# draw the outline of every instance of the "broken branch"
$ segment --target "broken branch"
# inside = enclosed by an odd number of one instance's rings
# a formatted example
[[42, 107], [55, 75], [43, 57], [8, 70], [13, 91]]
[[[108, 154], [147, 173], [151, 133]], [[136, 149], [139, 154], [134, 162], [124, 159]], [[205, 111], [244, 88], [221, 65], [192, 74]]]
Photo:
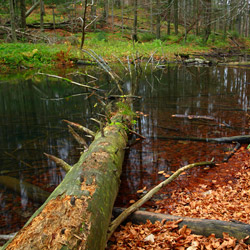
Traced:
[[95, 132], [94, 132], [91, 130], [77, 123], [71, 122], [67, 120], [62, 120], [65, 122], [74, 127], [75, 127], [81, 131], [82, 131], [92, 136], [93, 137], [95, 137]]
[[55, 75], [48, 74], [37, 72], [39, 73], [35, 73], [39, 75], [44, 75], [50, 77], [60, 79], [68, 82], [75, 85], [83, 87], [94, 90], [100, 91], [102, 90], [95, 87], [92, 87], [88, 85], [83, 84], [70, 80], [70, 79]]
[[174, 180], [183, 172], [194, 167], [199, 166], [214, 165], [213, 159], [212, 161], [206, 162], [200, 162], [187, 165], [179, 169], [172, 175], [167, 179], [156, 186], [152, 189], [144, 196], [139, 200], [132, 205], [119, 215], [116, 219], [112, 221], [109, 228], [109, 232], [107, 236], [108, 240], [109, 239], [116, 229], [126, 218], [140, 207], [146, 202], [151, 199], [154, 194], [158, 192], [161, 188], [165, 186]]
[[64, 161], [62, 159], [58, 158], [55, 156], [45, 153], [43, 154], [49, 159], [53, 161], [58, 165], [63, 168], [66, 172], [69, 172], [70, 171], [72, 167]]
[[84, 139], [76, 132], [74, 130], [69, 124], [68, 127], [69, 131], [78, 143], [84, 147], [84, 149], [87, 149], [88, 147], [88, 145]]

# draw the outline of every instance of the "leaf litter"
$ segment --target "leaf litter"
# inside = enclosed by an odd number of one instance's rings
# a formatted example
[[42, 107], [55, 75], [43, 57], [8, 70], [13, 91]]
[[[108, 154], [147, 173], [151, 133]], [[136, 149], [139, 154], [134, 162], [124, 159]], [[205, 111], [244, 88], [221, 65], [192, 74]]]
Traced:
[[[155, 201], [156, 209], [147, 209], [154, 212], [167, 213], [173, 215], [205, 219], [215, 219], [225, 221], [235, 221], [250, 224], [250, 170], [249, 153], [246, 148], [242, 147], [235, 157], [227, 163], [226, 167], [238, 167], [237, 173], [233, 175], [233, 180], [220, 180], [221, 176], [217, 179], [211, 180], [211, 185], [201, 183], [193, 189], [192, 188], [180, 187], [173, 191], [170, 198]], [[113, 235], [110, 240], [108, 249], [113, 250], [137, 249], [154, 250], [163, 249], [192, 250], [235, 249], [233, 250], [250, 249], [250, 245], [245, 244], [244, 241], [249, 238], [238, 240], [226, 233], [223, 233], [223, 238], [216, 238], [213, 233], [208, 237], [192, 234], [191, 230], [185, 226], [179, 229], [178, 224], [180, 221], [155, 222], [153, 225], [149, 220], [146, 224], [136, 225], [129, 222], [125, 226], [121, 225]], [[222, 170], [218, 164], [218, 171]]]

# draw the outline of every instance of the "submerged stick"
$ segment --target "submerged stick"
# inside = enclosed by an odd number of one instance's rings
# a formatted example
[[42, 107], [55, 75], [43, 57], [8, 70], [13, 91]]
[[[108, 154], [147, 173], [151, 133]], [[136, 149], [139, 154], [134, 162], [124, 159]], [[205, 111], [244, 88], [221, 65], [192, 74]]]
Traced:
[[228, 162], [228, 161], [237, 151], [241, 146], [241, 145], [238, 141], [236, 145], [230, 153], [224, 157], [223, 162]]
[[70, 79], [55, 75], [48, 74], [37, 72], [39, 73], [35, 73], [39, 75], [44, 75], [50, 77], [60, 79], [68, 82], [75, 85], [83, 87], [94, 90], [101, 91], [102, 91], [102, 90], [95, 87], [92, 87], [88, 85], [83, 84], [70, 80]]
[[82, 131], [92, 136], [93, 137], [95, 137], [95, 132], [94, 132], [91, 130], [77, 123], [72, 122], [67, 120], [62, 120], [65, 122], [74, 127], [75, 127], [81, 131]]
[[76, 132], [74, 130], [69, 124], [68, 127], [69, 131], [78, 143], [84, 147], [84, 149], [87, 149], [88, 147], [88, 145], [84, 139]]
[[250, 143], [250, 135], [244, 135], [242, 136], [222, 137], [216, 138], [206, 138], [188, 137], [184, 137], [160, 136], [156, 136], [158, 137], [153, 139], [168, 140], [176, 140], [193, 141], [207, 142], [220, 143], [230, 143], [234, 142], [245, 143]]
[[175, 114], [171, 116], [177, 118], [181, 118], [196, 119], [201, 119], [214, 121], [215, 119], [214, 117], [210, 116], [206, 116], [190, 115], [179, 114]]
[[6, 235], [2, 235], [1, 233], [0, 237], [0, 240], [8, 240], [14, 238], [17, 233], [17, 232], [13, 233]]
[[16, 178], [8, 176], [0, 176], [0, 184], [1, 184], [14, 191], [20, 194], [21, 194], [21, 192], [25, 191], [28, 197], [34, 201], [39, 202], [43, 202], [49, 197], [50, 193], [40, 188], [39, 187], [25, 181], [16, 179]]
[[119, 215], [116, 219], [112, 221], [109, 228], [109, 232], [107, 236], [107, 239], [109, 239], [116, 229], [126, 218], [140, 207], [146, 202], [151, 199], [153, 195], [159, 191], [162, 188], [174, 180], [183, 172], [187, 170], [197, 166], [212, 165], [214, 164], [213, 159], [212, 161], [206, 162], [200, 162], [187, 165], [179, 169], [172, 175], [167, 179], [156, 186], [152, 189], [144, 196], [132, 205]]
[[30, 168], [33, 168], [33, 166], [28, 163], [24, 162], [24, 161], [19, 159], [15, 156], [12, 154], [8, 152], [5, 152], [5, 154], [18, 161], [19, 161], [26, 166]]
[[66, 172], [69, 172], [70, 171], [72, 167], [64, 161], [62, 159], [58, 158], [55, 156], [45, 153], [43, 154], [49, 159], [53, 161], [59, 166], [63, 168]]

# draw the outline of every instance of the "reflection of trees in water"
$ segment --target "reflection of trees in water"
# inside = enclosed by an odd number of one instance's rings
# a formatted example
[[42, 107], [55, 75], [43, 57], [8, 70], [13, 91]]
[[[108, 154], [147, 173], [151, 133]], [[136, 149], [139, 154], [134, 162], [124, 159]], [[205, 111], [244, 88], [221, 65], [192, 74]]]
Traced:
[[[143, 96], [141, 102], [135, 106], [137, 109], [150, 116], [140, 116], [140, 133], [146, 137], [157, 138], [157, 135], [176, 136], [213, 137], [218, 137], [245, 134], [245, 129], [248, 125], [248, 118], [244, 115], [249, 104], [247, 91], [250, 87], [246, 84], [249, 80], [249, 74], [247, 69], [238, 69], [222, 67], [206, 67], [202, 68], [194, 67], [168, 67], [163, 70], [157, 70], [147, 75], [147, 81], [142, 78], [138, 84], [138, 95]], [[165, 170], [165, 172], [173, 171], [186, 164], [201, 161], [209, 160], [213, 157], [218, 160], [222, 160], [223, 156], [230, 146], [214, 144], [193, 142], [152, 140], [147, 139], [140, 142], [132, 147], [129, 151], [123, 173], [121, 192], [118, 202], [126, 204], [135, 192], [147, 185], [147, 190], [162, 180], [162, 176], [158, 175], [158, 171]], [[170, 116], [173, 114], [207, 115], [215, 117], [216, 122], [198, 121], [183, 119], [175, 119]], [[191, 171], [196, 175], [199, 175], [199, 169]], [[146, 82], [151, 79], [150, 84]]]

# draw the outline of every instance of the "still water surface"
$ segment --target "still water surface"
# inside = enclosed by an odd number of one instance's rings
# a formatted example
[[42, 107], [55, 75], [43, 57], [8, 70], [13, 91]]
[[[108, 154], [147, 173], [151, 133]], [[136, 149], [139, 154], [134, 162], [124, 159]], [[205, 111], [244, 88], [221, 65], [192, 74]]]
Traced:
[[[249, 126], [249, 118], [247, 114], [249, 106], [250, 90], [250, 69], [246, 68], [211, 67], [188, 67], [170, 66], [144, 75], [137, 81], [135, 94], [143, 97], [134, 103], [133, 109], [138, 112], [139, 119], [136, 126], [137, 132], [148, 138], [134, 144], [127, 150], [122, 177], [121, 191], [117, 200], [117, 205], [124, 206], [128, 204], [129, 200], [137, 198], [134, 194], [138, 190], [146, 186], [147, 190], [165, 178], [157, 173], [163, 169], [167, 174], [186, 164], [200, 161], [209, 160], [213, 157], [218, 161], [222, 160], [230, 145], [161, 139], [165, 136], [198, 137], [217, 137], [247, 134]], [[26, 222], [29, 217], [41, 204], [28, 197], [27, 191], [22, 182], [27, 181], [51, 193], [64, 177], [65, 172], [43, 156], [44, 152], [55, 155], [71, 164], [76, 162], [81, 152], [81, 148], [73, 140], [68, 131], [63, 119], [81, 123], [88, 127], [95, 129], [96, 124], [89, 119], [93, 117], [98, 117], [95, 113], [102, 112], [101, 107], [94, 105], [99, 102], [94, 96], [90, 97], [81, 88], [56, 80], [44, 78], [34, 78], [25, 80], [0, 80], [0, 175], [9, 176], [19, 179], [20, 192], [15, 192], [0, 184], [0, 234], [4, 234], [17, 231]], [[171, 117], [175, 114], [214, 116], [215, 121], [181, 119]], [[112, 85], [105, 80], [96, 83], [105, 89], [112, 89]], [[130, 91], [136, 87], [128, 79], [123, 87], [126, 91]], [[201, 174], [199, 168], [191, 173], [197, 176]]]

